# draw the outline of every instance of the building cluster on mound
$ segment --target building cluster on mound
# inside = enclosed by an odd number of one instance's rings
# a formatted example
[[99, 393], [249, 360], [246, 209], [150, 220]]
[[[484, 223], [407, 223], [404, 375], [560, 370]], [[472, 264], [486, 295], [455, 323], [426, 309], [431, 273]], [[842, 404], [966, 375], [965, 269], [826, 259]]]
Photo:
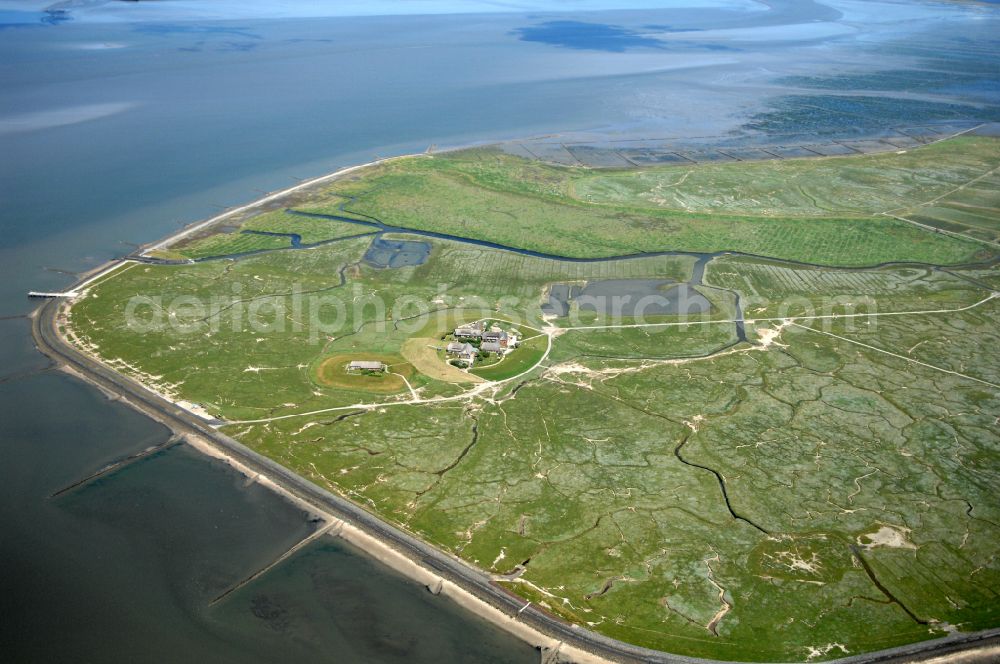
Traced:
[[519, 342], [518, 332], [511, 330], [504, 330], [497, 325], [491, 325], [487, 330], [487, 322], [481, 321], [462, 325], [454, 329], [451, 340], [446, 347], [446, 353], [453, 359], [452, 363], [460, 367], [463, 363], [467, 368], [479, 360], [494, 357], [498, 360], [516, 348]]

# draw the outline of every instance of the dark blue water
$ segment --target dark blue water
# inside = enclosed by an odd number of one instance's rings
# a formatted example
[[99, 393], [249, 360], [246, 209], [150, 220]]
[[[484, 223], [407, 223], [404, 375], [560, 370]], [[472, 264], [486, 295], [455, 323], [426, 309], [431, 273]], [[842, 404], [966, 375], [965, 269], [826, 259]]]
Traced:
[[535, 661], [532, 650], [358, 554], [347, 545], [328, 540], [307, 547], [265, 577], [212, 606], [208, 604], [224, 590], [264, 566], [312, 530], [307, 515], [217, 462], [210, 462], [185, 446], [176, 447], [55, 498], [49, 495], [121, 456], [166, 440], [168, 432], [122, 405], [111, 404], [90, 388], [52, 373], [0, 385], [5, 411], [0, 423], [0, 454], [5, 459], [0, 504], [4, 535], [0, 540], [0, 613], [0, 647], [4, 661], [198, 661], [243, 662], [328, 660], [340, 662]]
[[[726, 0], [658, 11], [645, 2], [547, 3], [534, 13], [497, 13], [497, 4], [463, 3], [464, 15], [393, 16], [406, 5], [382, 0], [371, 17], [267, 18], [267, 3], [110, 3], [65, 13], [0, 9], [0, 488], [0, 651], [5, 661], [416, 661], [535, 661], [529, 649], [335, 542], [316, 543], [216, 606], [207, 606], [218, 591], [281, 553], [311, 529], [305, 514], [181, 445], [53, 499], [50, 494], [113, 461], [167, 439], [168, 431], [47, 365], [30, 343], [25, 290], [63, 288], [78, 273], [218, 210], [346, 165], [426, 148], [555, 133], [606, 138], [746, 136], [761, 131], [814, 129], [834, 136], [857, 134], [858, 112], [877, 115], [874, 129], [899, 121], [970, 120], [993, 113], [997, 11], [968, 5], [786, 2], [764, 4]], [[898, 104], [832, 103], [830, 79], [838, 93], [898, 96]], [[927, 69], [966, 72], [947, 84], [905, 85]], [[235, 12], [236, 20], [193, 19], [189, 12]], [[818, 98], [823, 120], [809, 117], [802, 96]], [[554, 7], [606, 9], [555, 13]]]

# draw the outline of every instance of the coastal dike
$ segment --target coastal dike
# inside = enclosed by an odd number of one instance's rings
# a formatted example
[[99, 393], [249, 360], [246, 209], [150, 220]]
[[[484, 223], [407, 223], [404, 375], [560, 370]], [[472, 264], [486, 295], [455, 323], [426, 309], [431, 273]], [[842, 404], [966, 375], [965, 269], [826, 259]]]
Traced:
[[[207, 456], [225, 462], [252, 482], [259, 483], [300, 507], [318, 521], [316, 531], [285, 554], [235, 587], [250, 583], [308, 543], [322, 536], [340, 537], [382, 563], [427, 588], [433, 595], [442, 596], [538, 649], [542, 663], [571, 662], [586, 664], [607, 662], [681, 664], [709, 663], [713, 661], [679, 656], [635, 646], [568, 623], [495, 584], [485, 572], [388, 523], [343, 496], [333, 494], [216, 430], [210, 423], [149, 388], [105, 365], [101, 360], [73, 346], [64, 335], [64, 325], [73, 297], [143, 255], [239, 214], [372, 165], [416, 155], [404, 155], [342, 169], [334, 173], [306, 181], [192, 225], [167, 238], [147, 246], [135, 257], [112, 261], [91, 272], [65, 291], [70, 297], [48, 299], [32, 313], [32, 333], [36, 346], [63, 370], [95, 386], [110, 398], [120, 400], [171, 429], [180, 440]], [[981, 662], [1000, 660], [1000, 628], [973, 633], [959, 634], [883, 651], [834, 660], [843, 664], [866, 662], [895, 663], [928, 661]]]

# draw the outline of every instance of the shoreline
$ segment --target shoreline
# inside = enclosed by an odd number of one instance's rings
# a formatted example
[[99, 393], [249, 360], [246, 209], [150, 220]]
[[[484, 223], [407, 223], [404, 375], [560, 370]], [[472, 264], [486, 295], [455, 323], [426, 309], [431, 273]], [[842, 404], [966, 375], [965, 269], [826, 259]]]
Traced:
[[332, 527], [326, 535], [342, 539], [383, 565], [413, 582], [423, 585], [432, 594], [445, 597], [467, 611], [542, 651], [553, 651], [582, 664], [612, 664], [612, 661], [564, 644], [509, 616], [452, 583], [443, 577], [420, 565], [395, 549], [351, 523], [302, 499], [263, 473], [257, 472], [206, 440], [195, 436], [188, 436], [183, 439], [193, 448], [207, 457], [221, 461], [252, 482], [258, 483], [300, 508], [308, 514], [322, 519], [325, 524]]
[[[425, 586], [434, 595], [444, 595], [461, 607], [541, 651], [543, 658], [557, 655], [582, 664], [639, 661], [685, 664], [717, 662], [652, 650], [626, 643], [558, 619], [522, 599], [523, 606], [513, 604], [516, 596], [490, 582], [490, 574], [393, 525], [349, 499], [332, 493], [215, 430], [208, 421], [162, 394], [106, 365], [103, 360], [72, 344], [57, 326], [75, 298], [49, 300], [31, 313], [33, 338], [39, 351], [53, 359], [61, 370], [98, 388], [102, 393], [160, 422], [205, 456], [222, 461], [248, 478], [332, 525], [327, 534], [339, 537], [410, 580]], [[964, 651], [975, 659], [974, 649], [986, 641], [993, 650], [1000, 646], [1000, 628], [919, 642], [881, 651], [831, 660], [841, 663], [911, 661], [933, 658], [943, 650], [953, 652]], [[169, 236], [139, 249], [134, 255], [143, 256], [219, 222], [301, 190], [371, 166], [395, 160], [428, 155], [420, 153], [378, 159], [304, 181], [186, 227]], [[109, 261], [84, 274], [72, 290], [82, 296], [87, 288], [126, 265], [139, 264], [128, 256]], [[512, 613], [504, 612], [497, 604], [505, 605]], [[438, 152], [463, 149], [459, 147]]]
[[[174, 435], [208, 458], [218, 460], [309, 513], [322, 518], [331, 529], [327, 533], [341, 538], [409, 580], [424, 586], [430, 593], [447, 597], [452, 602], [541, 651], [542, 657], [570, 657], [542, 661], [568, 661], [590, 664], [645, 662], [652, 664], [728, 664], [721, 660], [711, 660], [653, 650], [614, 639], [557, 618], [490, 582], [489, 574], [393, 526], [348, 499], [332, 493], [220, 433], [205, 422], [142, 385], [71, 346], [55, 328], [63, 304], [52, 299], [31, 314], [33, 336], [39, 351], [54, 360], [61, 371], [97, 388], [111, 400], [121, 402], [167, 427]], [[942, 662], [959, 653], [968, 664], [987, 661], [1000, 650], [1000, 627], [968, 633], [958, 633], [878, 651], [828, 660], [835, 664]]]
[[[226, 209], [221, 213], [210, 218], [186, 226], [176, 233], [148, 245], [143, 245], [137, 253], [141, 256], [146, 256], [149, 252], [159, 250], [170, 244], [219, 222], [230, 216], [251, 210], [300, 190], [335, 179], [349, 173], [369, 167], [398, 160], [414, 157], [427, 156], [429, 153], [412, 153], [390, 157], [380, 158], [373, 161], [343, 168], [333, 172], [303, 181], [284, 189], [268, 193], [264, 196], [245, 204]], [[446, 152], [450, 150], [443, 150], [439, 152]], [[463, 148], [452, 148], [456, 150]]]
[[[140, 247], [133, 255], [144, 257], [150, 252], [160, 250], [176, 241], [209, 227], [233, 215], [249, 211], [293, 193], [326, 182], [335, 180], [343, 175], [377, 165], [410, 158], [426, 157], [469, 149], [535, 141], [535, 137], [526, 139], [495, 142], [480, 141], [462, 144], [416, 153], [409, 153], [387, 157], [377, 158], [371, 161], [341, 168], [333, 172], [302, 180], [296, 184], [280, 190], [269, 192], [262, 196], [247, 203], [228, 208], [218, 214], [206, 219], [189, 224], [174, 233]], [[887, 145], [885, 149], [863, 154], [863, 156], [894, 153], [902, 153], [932, 145], [974, 132], [991, 123], [982, 122], [970, 127], [939, 136], [927, 142], [913, 147], [900, 149]], [[738, 160], [745, 163], [764, 161], [827, 160], [835, 160], [850, 157], [862, 156], [856, 153], [825, 155], [816, 153], [815, 155], [785, 158]], [[598, 168], [581, 164], [576, 168]], [[971, 238], [955, 234], [961, 239], [970, 240]], [[560, 164], [539, 159], [543, 163]], [[86, 284], [80, 284], [75, 288], [82, 288]]]
[[[136, 261], [130, 256], [147, 257], [149, 252], [160, 250], [181, 239], [220, 222], [231, 216], [249, 211], [295, 192], [315, 185], [334, 180], [349, 173], [381, 164], [404, 159], [430, 156], [480, 147], [499, 146], [534, 140], [530, 137], [526, 139], [495, 142], [479, 141], [436, 149], [432, 152], [410, 153], [380, 158], [371, 161], [342, 168], [333, 172], [306, 179], [284, 189], [268, 193], [247, 203], [228, 208], [212, 217], [186, 225], [177, 231], [152, 242], [141, 245], [135, 252], [106, 262], [80, 274], [80, 281], [65, 288], [82, 296], [82, 290], [121, 264]], [[904, 152], [932, 145], [977, 131], [983, 127], [994, 123], [982, 122], [972, 127], [940, 136], [926, 143], [901, 150], [889, 147], [885, 150], [867, 153], [871, 155]], [[777, 161], [808, 160], [832, 160], [860, 156], [855, 154], [823, 155], [817, 154], [813, 156], [778, 158]], [[978, 241], [973, 238], [958, 235], [959, 239]], [[759, 161], [773, 161], [770, 159], [757, 160], [743, 160], [748, 162]], [[584, 168], [594, 168], [587, 166], [576, 166]]]
[[[40, 351], [55, 360], [59, 370], [96, 388], [110, 400], [121, 402], [161, 424], [199, 453], [224, 463], [251, 481], [257, 482], [310, 515], [320, 518], [329, 529], [325, 534], [340, 538], [408, 580], [422, 585], [434, 595], [442, 595], [459, 606], [542, 652], [556, 654], [582, 664], [608, 664], [619, 661], [702, 662], [706, 660], [643, 657], [607, 658], [554, 637], [518, 618], [532, 603], [523, 599], [509, 615], [496, 605], [457, 583], [449, 572], [457, 568], [475, 569], [466, 563], [381, 520], [375, 515], [345, 498], [330, 492], [216, 431], [208, 423], [137, 381], [121, 374], [71, 345], [56, 328], [64, 304], [57, 301], [49, 301], [31, 315], [33, 336]], [[425, 556], [405, 552], [391, 542], [417, 541]], [[381, 523], [386, 533], [372, 533], [363, 520]], [[432, 552], [440, 555], [442, 565], [434, 566], [425, 563]], [[303, 488], [328, 500], [319, 500], [303, 495]], [[496, 587], [495, 592], [513, 601], [513, 595]], [[488, 574], [481, 572], [480, 584], [490, 585]], [[563, 623], [568, 630], [577, 631], [574, 626]]]
[[[138, 250], [128, 255], [111, 259], [79, 275], [79, 280], [74, 284], [66, 288], [65, 292], [74, 292], [82, 296], [84, 290], [102, 277], [107, 275], [123, 264], [136, 262], [131, 256], [145, 257], [150, 252], [159, 250], [181, 239], [220, 222], [231, 216], [251, 210], [300, 190], [325, 182], [333, 180], [346, 174], [368, 167], [396, 160], [413, 157], [426, 156], [427, 153], [412, 153], [377, 159], [373, 161], [343, 168], [330, 173], [305, 180], [282, 190], [271, 192], [262, 197], [245, 204], [230, 208], [209, 218], [189, 224], [175, 232], [151, 243], [141, 245]], [[438, 152], [446, 152], [463, 148], [453, 148]]]

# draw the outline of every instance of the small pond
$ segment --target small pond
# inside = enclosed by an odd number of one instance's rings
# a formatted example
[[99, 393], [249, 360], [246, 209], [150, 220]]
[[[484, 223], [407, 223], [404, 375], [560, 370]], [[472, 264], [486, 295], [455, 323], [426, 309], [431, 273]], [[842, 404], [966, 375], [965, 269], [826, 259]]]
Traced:
[[364, 261], [378, 268], [396, 268], [420, 265], [427, 261], [431, 251], [431, 246], [429, 242], [394, 240], [387, 240], [381, 237], [376, 237], [371, 244], [363, 257]]
[[563, 317], [568, 314], [571, 303], [576, 303], [580, 311], [591, 311], [603, 316], [621, 316], [625, 317], [667, 315], [688, 315], [705, 313], [711, 310], [711, 304], [703, 295], [687, 284], [680, 284], [667, 280], [642, 279], [638, 280], [606, 280], [589, 282], [584, 286], [568, 284], [555, 284], [550, 287], [547, 302], [542, 305], [543, 314]]

